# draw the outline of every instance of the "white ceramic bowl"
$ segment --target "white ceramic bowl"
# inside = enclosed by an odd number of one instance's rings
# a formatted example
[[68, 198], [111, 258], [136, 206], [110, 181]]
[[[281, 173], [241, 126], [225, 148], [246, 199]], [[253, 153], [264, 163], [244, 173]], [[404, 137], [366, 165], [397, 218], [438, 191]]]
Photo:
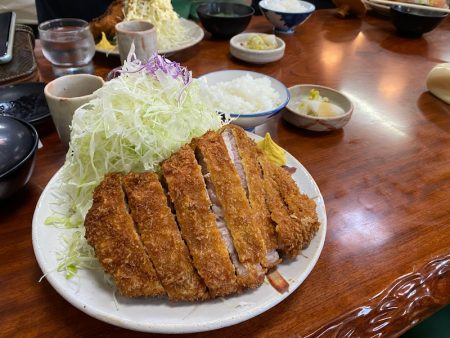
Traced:
[[[275, 116], [286, 106], [289, 101], [290, 95], [286, 86], [279, 81], [267, 75], [251, 71], [237, 70], [225, 70], [208, 73], [199, 78], [205, 78], [208, 84], [213, 85], [222, 82], [230, 81], [248, 74], [255, 78], [265, 77], [269, 79], [271, 83], [271, 87], [279, 94], [281, 102], [278, 106], [270, 110], [247, 114], [236, 114], [232, 113], [230, 114], [233, 119], [232, 123], [236, 124], [245, 129], [252, 129], [259, 125], [263, 124]], [[256, 89], [254, 95], [258, 95]]]
[[263, 0], [258, 3], [261, 11], [265, 17], [274, 27], [275, 32], [287, 34], [291, 34], [295, 32], [296, 27], [304, 23], [310, 16], [315, 10], [315, 6], [311, 3], [307, 1], [297, 0], [297, 1], [302, 7], [302, 9], [295, 12], [292, 11], [280, 10], [276, 7], [274, 7], [274, 1]]
[[246, 48], [243, 44], [253, 35], [258, 33], [243, 33], [235, 36], [230, 40], [230, 53], [235, 57], [241, 60], [252, 63], [257, 64], [263, 64], [272, 62], [276, 61], [280, 59], [284, 56], [285, 48], [285, 42], [276, 36], [277, 48], [269, 50], [257, 50]]
[[[331, 88], [318, 85], [303, 84], [305, 85], [296, 85], [289, 88], [291, 98], [283, 114], [283, 118], [290, 123], [298, 127], [314, 131], [330, 131], [342, 128], [347, 124], [351, 117], [353, 110], [353, 105], [347, 96]], [[309, 95], [311, 89], [317, 89], [322, 97], [327, 97], [329, 101], [343, 109], [345, 114], [331, 117], [322, 117], [306, 115], [298, 112], [296, 107], [301, 98]]]

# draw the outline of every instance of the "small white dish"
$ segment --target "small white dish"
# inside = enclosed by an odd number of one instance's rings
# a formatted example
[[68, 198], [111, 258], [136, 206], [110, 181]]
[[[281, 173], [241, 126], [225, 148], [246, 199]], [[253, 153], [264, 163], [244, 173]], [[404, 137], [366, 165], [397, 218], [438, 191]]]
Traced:
[[[264, 77], [269, 79], [271, 83], [271, 87], [279, 94], [280, 100], [280, 104], [272, 109], [266, 111], [262, 111], [246, 114], [240, 114], [230, 113], [230, 115], [233, 119], [232, 123], [240, 126], [245, 129], [250, 130], [254, 129], [257, 126], [265, 123], [276, 115], [286, 106], [289, 101], [290, 95], [286, 86], [281, 82], [271, 77], [264, 74], [250, 71], [240, 70], [225, 70], [208, 73], [200, 77], [207, 80], [208, 85], [213, 85], [222, 82], [227, 82], [246, 75], [246, 74], [250, 75], [254, 78], [259, 78]], [[256, 89], [254, 95], [258, 95], [258, 91]]]
[[[330, 131], [342, 128], [348, 123], [352, 115], [353, 109], [353, 105], [348, 97], [338, 91], [328, 87], [317, 85], [306, 84], [302, 85], [296, 85], [289, 88], [291, 98], [282, 116], [288, 122], [298, 127], [313, 131]], [[300, 113], [297, 108], [301, 98], [307, 97], [312, 89], [318, 90], [321, 96], [329, 98], [329, 102], [336, 105], [344, 110], [344, 114], [331, 117], [312, 116]]]
[[259, 64], [263, 64], [272, 62], [276, 61], [280, 59], [284, 56], [285, 48], [285, 42], [278, 37], [274, 38], [276, 39], [277, 46], [275, 49], [265, 50], [258, 50], [246, 48], [244, 44], [247, 40], [254, 35], [260, 33], [242, 33], [233, 37], [230, 41], [230, 54], [239, 59], [250, 63]]

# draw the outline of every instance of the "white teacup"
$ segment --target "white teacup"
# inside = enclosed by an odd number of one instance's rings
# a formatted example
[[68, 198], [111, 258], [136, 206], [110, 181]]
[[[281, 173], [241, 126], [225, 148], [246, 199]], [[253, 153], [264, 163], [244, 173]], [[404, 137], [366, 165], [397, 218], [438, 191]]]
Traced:
[[448, 104], [450, 104], [450, 63], [442, 63], [435, 66], [430, 72], [427, 77], [426, 81], [427, 89], [433, 94]]
[[156, 28], [150, 22], [139, 20], [135, 20], [131, 21], [123, 21], [115, 25], [118, 47], [122, 64], [127, 58], [132, 44], [134, 43], [134, 52], [137, 58], [143, 61], [151, 57], [153, 53], [157, 52], [157, 35]]
[[74, 113], [77, 108], [93, 99], [95, 96], [94, 92], [104, 85], [104, 80], [98, 76], [87, 74], [76, 74], [63, 76], [52, 81], [46, 85], [44, 91], [47, 103], [49, 107], [51, 115], [61, 141], [68, 147], [70, 139], [70, 127]]

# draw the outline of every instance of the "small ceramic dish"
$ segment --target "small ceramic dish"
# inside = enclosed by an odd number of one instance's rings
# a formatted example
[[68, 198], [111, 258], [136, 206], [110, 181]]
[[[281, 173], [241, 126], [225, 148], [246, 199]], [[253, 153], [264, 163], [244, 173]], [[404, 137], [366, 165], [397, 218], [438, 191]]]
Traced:
[[276, 61], [280, 59], [284, 56], [285, 48], [285, 42], [281, 39], [275, 36], [277, 47], [273, 49], [263, 50], [258, 50], [247, 48], [245, 45], [249, 38], [258, 33], [243, 33], [235, 36], [230, 40], [230, 54], [239, 59], [250, 63], [259, 64], [263, 64], [272, 62]]
[[[314, 131], [330, 131], [342, 128], [348, 123], [352, 115], [353, 109], [353, 105], [347, 96], [331, 88], [323, 86], [317, 85], [303, 84], [305, 85], [296, 85], [289, 88], [291, 98], [282, 116], [288, 122], [298, 127]], [[301, 99], [307, 97], [312, 89], [319, 91], [320, 96], [329, 98], [329, 102], [341, 108], [345, 114], [328, 117], [313, 116], [300, 113], [297, 107]]]
[[[231, 118], [235, 119], [231, 122], [236, 124], [247, 130], [251, 130], [257, 126], [265, 123], [277, 115], [286, 105], [289, 101], [290, 96], [287, 87], [281, 82], [267, 75], [255, 72], [242, 70], [225, 70], [208, 73], [200, 77], [207, 80], [208, 85], [213, 85], [222, 82], [227, 82], [246, 75], [250, 75], [254, 78], [259, 78], [264, 77], [269, 79], [271, 83], [271, 87], [279, 94], [281, 104], [269, 110], [246, 114], [238, 114], [230, 113]], [[256, 89], [254, 95], [258, 95], [258, 91]]]

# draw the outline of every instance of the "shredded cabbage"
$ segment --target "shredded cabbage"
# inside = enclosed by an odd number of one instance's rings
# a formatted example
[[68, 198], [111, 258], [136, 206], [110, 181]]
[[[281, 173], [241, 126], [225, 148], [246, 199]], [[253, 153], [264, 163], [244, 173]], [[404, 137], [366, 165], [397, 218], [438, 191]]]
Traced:
[[96, 98], [76, 110], [72, 121], [70, 146], [61, 173], [62, 180], [60, 203], [64, 209], [61, 215], [49, 217], [46, 221], [60, 227], [75, 228], [79, 230], [72, 238], [65, 239], [67, 250], [58, 256], [59, 263], [58, 270], [65, 271], [67, 277], [72, 277], [80, 267], [90, 267], [86, 262], [94, 256], [84, 237], [84, 219], [92, 203], [92, 192], [107, 172], [158, 171], [160, 162], [168, 157], [193, 138], [200, 136], [209, 130], [220, 128], [224, 122], [207, 99], [208, 87], [203, 81], [192, 79], [190, 71], [176, 63], [155, 54], [145, 64], [129, 57], [120, 71], [120, 76], [108, 82], [96, 92]]
[[150, 22], [155, 26], [157, 33], [157, 40], [158, 50], [168, 50], [176, 46], [182, 45], [184, 43], [189, 40], [190, 35], [188, 29], [182, 25], [182, 22], [178, 15], [173, 8], [170, 0], [128, 0], [126, 8], [126, 20], [145, 20]]

